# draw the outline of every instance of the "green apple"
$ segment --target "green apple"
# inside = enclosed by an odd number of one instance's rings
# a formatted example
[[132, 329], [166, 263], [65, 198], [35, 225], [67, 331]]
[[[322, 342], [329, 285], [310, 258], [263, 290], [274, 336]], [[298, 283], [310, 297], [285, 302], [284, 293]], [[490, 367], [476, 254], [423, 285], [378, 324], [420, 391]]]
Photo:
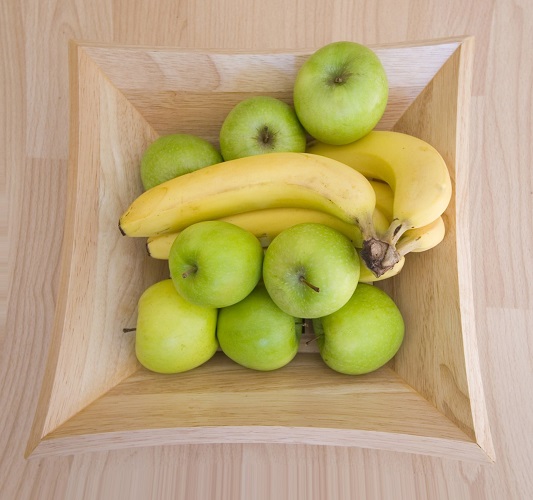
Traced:
[[263, 267], [263, 280], [266, 288], [275, 303], [285, 312], [298, 318], [315, 318], [330, 314], [344, 305], [352, 295], [357, 285], [360, 271], [359, 259], [355, 249], [348, 238], [336, 230], [322, 224], [314, 223], [301, 223], [284, 230], [275, 237], [265, 252]]
[[166, 374], [183, 372], [197, 367], [209, 360], [214, 354], [219, 346], [216, 337], [217, 310], [192, 304], [181, 297], [176, 290], [171, 280], [167, 279], [156, 283], [146, 289], [139, 299], [135, 344], [135, 352], [140, 363], [146, 368], [152, 371]]
[[295, 81], [293, 97], [295, 109], [300, 122], [311, 136], [325, 143], [337, 145], [345, 144], [355, 141], [370, 132], [380, 120], [386, 108], [388, 97], [388, 83], [385, 71], [377, 55], [370, 49], [354, 42], [341, 41], [328, 44], [311, 55], [300, 68]]
[[304, 152], [306, 147], [306, 134], [297, 117], [293, 108], [281, 100], [267, 96], [255, 96], [242, 101], [235, 106], [227, 115], [220, 130], [220, 147], [223, 158], [228, 160], [255, 155], [276, 152]]
[[170, 276], [177, 290], [183, 297], [191, 302], [202, 306], [219, 308], [229, 306], [242, 300], [254, 289], [261, 277], [262, 272], [263, 250], [259, 240], [250, 232], [228, 222], [217, 220], [196, 223], [181, 231], [171, 246], [169, 257]]
[[221, 154], [211, 143], [199, 137], [189, 134], [173, 134], [160, 137], [148, 146], [141, 160], [141, 178], [145, 191], [168, 180], [213, 164], [219, 163], [223, 161]]
[[263, 371], [275, 370], [288, 364], [297, 354], [302, 328], [301, 321], [286, 313], [277, 307], [261, 283], [243, 300], [231, 306], [220, 309], [217, 325], [217, 336], [221, 349], [230, 359], [243, 366], [251, 369]]
[[354, 375], [372, 372], [387, 363], [398, 351], [403, 341], [404, 335], [404, 323], [402, 315], [394, 301], [383, 291], [375, 286], [359, 283], [353, 295], [347, 303], [339, 310], [322, 318], [312, 320], [321, 356], [325, 363], [332, 369], [341, 373]]

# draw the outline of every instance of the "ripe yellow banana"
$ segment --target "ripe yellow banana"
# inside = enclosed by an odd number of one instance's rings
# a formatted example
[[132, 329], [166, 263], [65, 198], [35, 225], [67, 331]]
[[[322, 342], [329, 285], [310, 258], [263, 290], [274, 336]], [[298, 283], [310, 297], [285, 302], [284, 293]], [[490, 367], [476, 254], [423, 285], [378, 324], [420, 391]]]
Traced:
[[372, 218], [375, 206], [375, 193], [367, 179], [355, 170], [335, 160], [321, 156], [303, 153], [271, 153], [232, 160], [207, 167], [175, 178], [146, 191], [137, 198], [120, 218], [119, 227], [125, 235], [147, 237], [180, 230], [196, 222], [215, 219], [242, 212], [266, 208], [287, 207], [315, 209], [331, 214], [350, 224], [358, 225], [365, 240], [375, 237]]
[[445, 225], [442, 217], [438, 217], [434, 222], [420, 228], [413, 229], [405, 232], [396, 245], [396, 248], [400, 255], [404, 256], [410, 252], [422, 252], [433, 248], [441, 242], [445, 235]]
[[[254, 234], [260, 241], [264, 248], [268, 246], [272, 240], [276, 236], [283, 230], [300, 223], [311, 222], [324, 224], [337, 230], [349, 238], [355, 247], [361, 248], [363, 243], [361, 232], [357, 226], [347, 223], [340, 219], [327, 213], [315, 210], [296, 208], [273, 208], [240, 213], [221, 218], [220, 220], [232, 223]], [[172, 245], [179, 232], [171, 232], [147, 238], [147, 249], [150, 256], [159, 259], [167, 259]], [[388, 219], [376, 208], [372, 218], [375, 229], [379, 232], [385, 231], [389, 224]]]
[[394, 193], [393, 212], [393, 220], [384, 240], [393, 246], [405, 231], [430, 224], [443, 214], [450, 201], [452, 192], [451, 180], [448, 169], [442, 157], [436, 149], [424, 141], [410, 135], [389, 131], [372, 131], [364, 137], [350, 144], [339, 146], [328, 145], [317, 142], [308, 148], [309, 153], [321, 155], [343, 162], [370, 178], [382, 180], [389, 184]]
[[394, 194], [391, 188], [386, 182], [369, 179], [369, 181], [375, 192], [376, 196], [376, 207], [389, 221], [389, 225], [393, 218], [393, 212]]

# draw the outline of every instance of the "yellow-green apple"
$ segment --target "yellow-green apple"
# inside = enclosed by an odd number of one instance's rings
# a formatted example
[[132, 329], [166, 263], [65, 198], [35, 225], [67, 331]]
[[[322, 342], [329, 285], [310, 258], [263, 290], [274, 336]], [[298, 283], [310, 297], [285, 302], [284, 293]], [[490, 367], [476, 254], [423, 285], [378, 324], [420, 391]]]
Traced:
[[138, 314], [135, 338], [135, 352], [140, 363], [146, 368], [152, 371], [166, 374], [183, 372], [197, 367], [209, 360], [214, 354], [218, 347], [216, 336], [217, 309], [198, 306], [187, 301], [179, 295], [169, 278], [152, 285], [144, 291], [138, 302]]
[[197, 136], [189, 134], [173, 134], [162, 136], [149, 145], [141, 158], [141, 178], [145, 191], [168, 180], [213, 164], [222, 162], [223, 158], [218, 150], [209, 142]]

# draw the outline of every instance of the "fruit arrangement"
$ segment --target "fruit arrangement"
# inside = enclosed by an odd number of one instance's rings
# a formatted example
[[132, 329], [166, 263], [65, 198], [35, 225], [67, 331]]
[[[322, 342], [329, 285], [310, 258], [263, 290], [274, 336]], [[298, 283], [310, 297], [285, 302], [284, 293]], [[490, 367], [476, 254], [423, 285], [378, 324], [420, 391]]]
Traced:
[[140, 173], [145, 189], [120, 216], [119, 228], [125, 236], [146, 238], [146, 247], [150, 257], [168, 260], [169, 279], [151, 285], [139, 298], [135, 348], [138, 361], [149, 370], [162, 373], [180, 373], [206, 363], [219, 347], [234, 362], [251, 369], [266, 371], [282, 368], [296, 356], [304, 324], [312, 324], [323, 361], [335, 371], [353, 375], [368, 373], [384, 365], [396, 354], [404, 338], [403, 317], [390, 296], [372, 284], [400, 273], [410, 252], [428, 251], [445, 238], [443, 215], [451, 199], [452, 187], [448, 169], [440, 153], [428, 143], [407, 134], [374, 129], [384, 113], [388, 96], [387, 76], [378, 58], [370, 49], [354, 42], [334, 42], [318, 50], [303, 63], [294, 82], [293, 106], [269, 96], [257, 96], [242, 100], [228, 114], [220, 130], [220, 151], [202, 138], [180, 134], [161, 137], [149, 146], [141, 162]]

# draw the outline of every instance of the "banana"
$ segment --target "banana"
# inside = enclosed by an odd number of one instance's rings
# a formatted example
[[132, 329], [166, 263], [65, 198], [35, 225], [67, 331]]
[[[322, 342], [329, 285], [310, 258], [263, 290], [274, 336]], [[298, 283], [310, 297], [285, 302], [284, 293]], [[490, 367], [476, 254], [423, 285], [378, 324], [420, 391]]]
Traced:
[[308, 147], [307, 152], [314, 154], [321, 155], [338, 160], [350, 166], [367, 177], [385, 181], [390, 185], [394, 193], [393, 212], [393, 220], [384, 239], [390, 245], [395, 245], [404, 232], [410, 229], [426, 226], [440, 217], [447, 207], [451, 199], [452, 189], [450, 174], [443, 158], [436, 149], [424, 141], [413, 136], [397, 132], [387, 131], [372, 131], [364, 137], [350, 144], [339, 146], [335, 146], [316, 142]]
[[169, 256], [172, 245], [179, 233], [180, 232], [172, 232], [170, 233], [165, 233], [160, 235], [149, 237], [146, 242], [146, 249], [149, 256], [156, 259], [167, 260]]
[[[337, 230], [349, 238], [355, 247], [361, 248], [363, 243], [361, 232], [357, 226], [345, 222], [338, 218], [327, 213], [315, 210], [296, 208], [272, 208], [240, 213], [220, 218], [220, 220], [232, 223], [254, 234], [260, 241], [264, 248], [268, 246], [272, 240], [276, 236], [283, 230], [299, 223], [311, 222], [324, 224]], [[147, 238], [147, 250], [150, 256], [159, 259], [167, 259], [172, 245], [179, 232], [173, 232]], [[386, 230], [389, 224], [388, 219], [376, 208], [373, 215], [373, 223], [376, 230], [381, 232]]]
[[392, 190], [388, 184], [382, 181], [378, 181], [371, 178], [370, 177], [369, 181], [375, 192], [376, 196], [376, 208], [391, 222], [393, 218], [393, 212], [394, 194]]
[[372, 220], [375, 204], [375, 193], [367, 179], [357, 171], [333, 159], [306, 153], [269, 153], [223, 162], [180, 176], [154, 187], [140, 195], [119, 219], [119, 227], [124, 235], [146, 237], [180, 230], [196, 222], [215, 219], [242, 212], [266, 208], [285, 207], [315, 209], [334, 215], [349, 224], [358, 225], [364, 240], [376, 238]]
[[433, 248], [441, 242], [445, 235], [445, 225], [442, 217], [438, 217], [434, 222], [420, 228], [413, 229], [405, 232], [396, 245], [396, 248], [400, 255], [404, 256], [410, 252], [422, 252]]

